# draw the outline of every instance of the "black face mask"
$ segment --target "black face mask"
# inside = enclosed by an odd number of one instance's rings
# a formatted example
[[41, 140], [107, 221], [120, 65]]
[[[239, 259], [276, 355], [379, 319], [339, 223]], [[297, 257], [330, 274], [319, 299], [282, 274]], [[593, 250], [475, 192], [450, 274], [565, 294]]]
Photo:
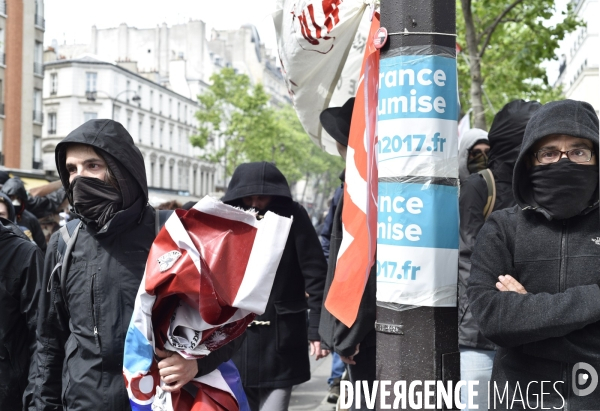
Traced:
[[533, 166], [529, 171], [529, 175], [534, 199], [537, 204], [547, 210], [553, 219], [566, 219], [578, 215], [595, 200], [592, 196], [598, 188], [599, 171], [597, 166], [582, 165], [562, 158], [559, 162], [546, 165]]
[[116, 188], [100, 179], [87, 177], [77, 177], [70, 184], [70, 189], [73, 201], [73, 207], [77, 213], [90, 220], [95, 221], [98, 227], [104, 226], [117, 212], [121, 210], [123, 200], [120, 192]]
[[469, 157], [467, 163], [467, 168], [470, 174], [476, 173], [487, 168], [488, 164], [488, 158], [485, 153], [481, 153], [473, 157]]

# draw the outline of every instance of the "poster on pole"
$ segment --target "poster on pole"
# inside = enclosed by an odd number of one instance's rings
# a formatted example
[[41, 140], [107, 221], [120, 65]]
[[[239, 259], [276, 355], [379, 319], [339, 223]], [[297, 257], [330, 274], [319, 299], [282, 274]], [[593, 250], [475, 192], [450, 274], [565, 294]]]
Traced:
[[380, 61], [378, 105], [378, 131], [379, 139], [377, 151], [379, 175], [377, 233], [377, 300], [411, 306], [456, 307], [456, 300], [459, 223], [458, 203], [457, 122], [459, 107], [458, 103], [456, 62], [455, 58], [439, 55], [400, 55]]

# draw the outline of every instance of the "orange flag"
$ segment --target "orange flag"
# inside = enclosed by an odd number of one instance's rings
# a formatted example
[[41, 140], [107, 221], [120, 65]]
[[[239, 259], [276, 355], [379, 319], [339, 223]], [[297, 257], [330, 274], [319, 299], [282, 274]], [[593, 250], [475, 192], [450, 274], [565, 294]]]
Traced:
[[379, 14], [375, 12], [366, 45], [352, 117], [347, 155], [343, 207], [342, 215], [343, 237], [338, 256], [334, 278], [325, 303], [326, 309], [349, 328], [354, 323], [371, 268], [375, 261], [377, 217], [377, 166], [375, 153], [377, 116], [379, 64], [379, 50], [373, 45], [373, 39], [380, 26]]

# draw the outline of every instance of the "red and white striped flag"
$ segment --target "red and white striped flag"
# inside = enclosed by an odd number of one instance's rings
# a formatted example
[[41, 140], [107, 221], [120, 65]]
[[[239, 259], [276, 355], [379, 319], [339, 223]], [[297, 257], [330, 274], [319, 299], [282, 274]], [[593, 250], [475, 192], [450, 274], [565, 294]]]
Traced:
[[352, 117], [346, 161], [345, 185], [342, 216], [343, 236], [337, 260], [335, 275], [325, 303], [327, 310], [349, 328], [356, 319], [360, 303], [375, 257], [377, 241], [377, 201], [378, 181], [377, 164], [375, 147], [377, 142], [377, 117], [379, 65], [379, 50], [375, 48], [373, 40], [379, 27], [379, 14], [375, 12], [371, 25], [370, 32], [367, 38], [365, 52]]

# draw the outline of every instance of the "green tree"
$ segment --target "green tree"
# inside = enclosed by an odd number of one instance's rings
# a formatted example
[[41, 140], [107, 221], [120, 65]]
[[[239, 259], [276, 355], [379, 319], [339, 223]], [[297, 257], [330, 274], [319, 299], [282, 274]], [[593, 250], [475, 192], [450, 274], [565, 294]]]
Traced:
[[566, 33], [573, 31], [582, 23], [575, 18], [570, 4], [567, 12], [563, 12], [560, 21], [553, 23], [549, 20], [555, 15], [555, 0], [459, 0], [457, 4], [457, 18], [458, 43], [464, 47], [463, 56], [458, 55], [459, 85], [461, 103], [464, 113], [471, 107], [474, 115], [474, 127], [486, 130], [486, 123], [492, 119], [495, 113], [488, 107], [491, 103], [496, 111], [509, 101], [519, 98], [544, 102], [560, 98], [561, 90], [554, 88], [550, 85], [542, 62], [556, 59], [555, 51]]
[[[211, 77], [211, 84], [205, 92], [198, 96], [200, 108], [196, 114], [199, 124], [198, 133], [190, 138], [192, 145], [206, 149], [205, 159], [223, 164], [226, 169], [226, 175], [230, 176], [238, 165], [243, 162], [264, 161], [274, 162], [292, 185], [303, 178], [319, 182], [317, 189], [325, 195], [336, 183], [337, 174], [345, 167], [340, 157], [327, 154], [312, 142], [301, 125], [293, 108], [289, 105], [275, 106], [269, 103], [270, 99], [261, 84], [251, 85], [248, 76], [236, 73], [232, 68], [225, 68]], [[208, 142], [220, 136], [224, 144], [218, 148]]]

